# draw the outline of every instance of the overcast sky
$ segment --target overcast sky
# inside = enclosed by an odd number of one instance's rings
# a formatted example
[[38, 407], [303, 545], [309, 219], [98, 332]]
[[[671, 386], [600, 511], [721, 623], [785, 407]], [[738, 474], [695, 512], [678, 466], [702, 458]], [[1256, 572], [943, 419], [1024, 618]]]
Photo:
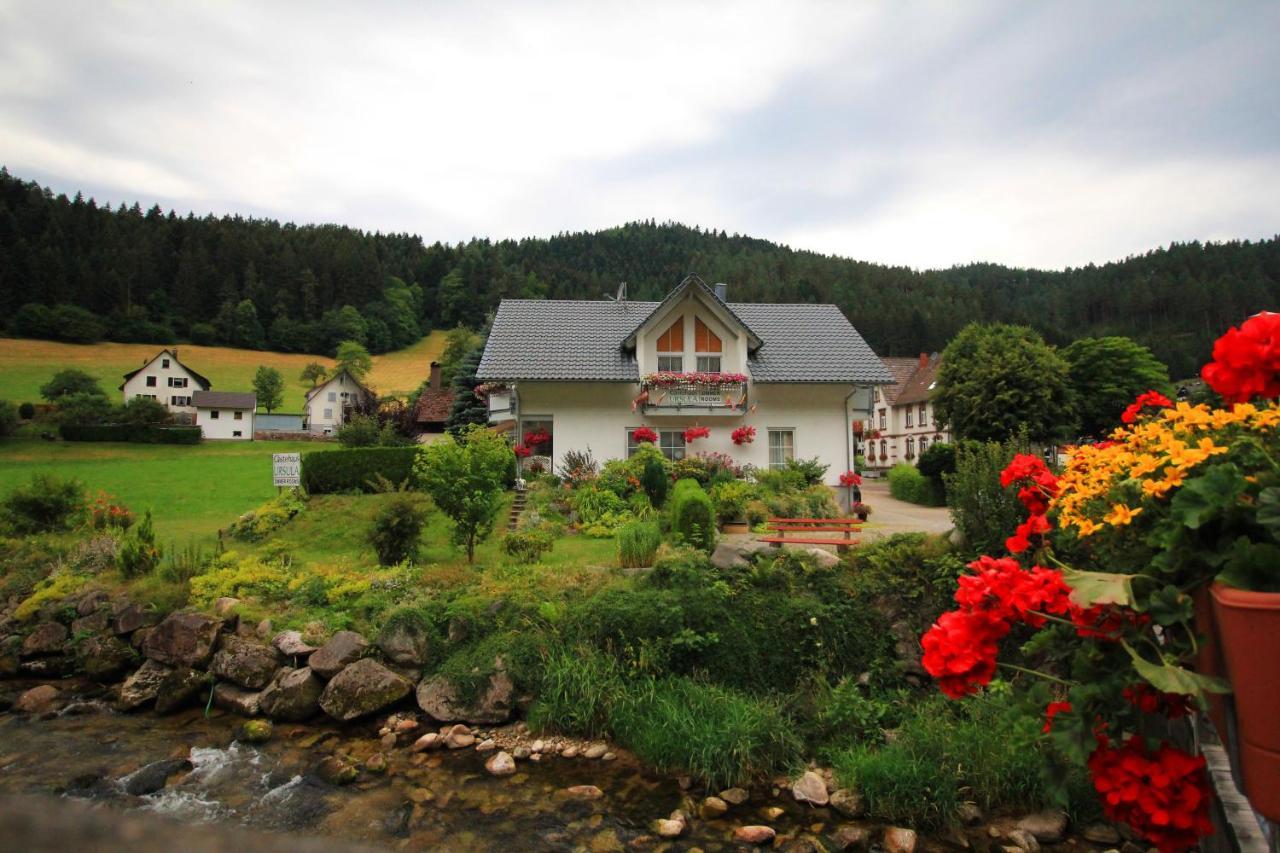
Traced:
[[232, 212], [421, 234], [427, 241], [530, 236], [603, 228], [637, 219], [672, 220], [782, 241], [795, 247], [920, 268], [983, 260], [1048, 268], [1109, 260], [1181, 240], [1269, 237], [1280, 230], [1280, 4], [1231, 2], [707, 3], [510, 2], [500, 3], [69, 2], [0, 0], [0, 164], [61, 191], [200, 212]]

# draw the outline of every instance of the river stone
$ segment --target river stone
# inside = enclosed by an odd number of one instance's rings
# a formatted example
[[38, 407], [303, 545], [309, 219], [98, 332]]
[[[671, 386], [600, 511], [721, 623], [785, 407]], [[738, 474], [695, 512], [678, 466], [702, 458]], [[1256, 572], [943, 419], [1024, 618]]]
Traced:
[[96, 634], [107, 630], [110, 625], [110, 617], [108, 612], [104, 610], [98, 610], [71, 622], [71, 635]]
[[1015, 828], [1007, 833], [1005, 837], [1015, 849], [1023, 851], [1026, 853], [1039, 853], [1041, 847], [1035, 836], [1026, 830]]
[[343, 759], [337, 756], [329, 756], [324, 759], [317, 768], [317, 775], [326, 782], [336, 786], [345, 785], [355, 781], [359, 774], [358, 769]]
[[771, 827], [759, 825], [738, 826], [734, 831], [733, 838], [736, 842], [755, 845], [765, 845], [771, 843], [776, 836], [776, 831]]
[[565, 789], [565, 794], [571, 798], [582, 800], [596, 800], [602, 798], [604, 794], [599, 787], [591, 785], [577, 785]]
[[718, 796], [731, 806], [738, 806], [744, 804], [749, 798], [749, 791], [739, 787], [735, 787], [724, 790]]
[[180, 759], [167, 759], [149, 764], [120, 779], [120, 783], [125, 793], [132, 796], [144, 796], [157, 792], [165, 787], [169, 778], [178, 773], [191, 769], [192, 765], [189, 761]]
[[337, 675], [343, 668], [361, 658], [368, 647], [368, 641], [358, 633], [350, 631], [339, 631], [323, 646], [310, 656], [308, 664], [316, 674], [325, 679], [330, 679]]
[[423, 666], [428, 659], [430, 637], [427, 627], [408, 620], [396, 620], [384, 627], [377, 640], [377, 644], [387, 658], [394, 663], [404, 666]]
[[131, 634], [141, 628], [148, 627], [155, 624], [156, 618], [154, 613], [146, 610], [139, 604], [126, 600], [122, 600], [113, 605], [111, 628], [112, 632], [117, 635]]
[[307, 667], [293, 669], [286, 667], [280, 670], [260, 695], [260, 712], [273, 719], [297, 722], [303, 721], [314, 715], [319, 708], [318, 701], [325, 685]]
[[462, 724], [458, 724], [451, 727], [443, 736], [443, 743], [448, 749], [453, 750], [467, 748], [473, 745], [476, 741], [475, 735], [471, 733], [468, 727]]
[[238, 638], [229, 636], [223, 638], [220, 650], [214, 655], [209, 670], [216, 676], [248, 689], [257, 690], [266, 686], [280, 665], [278, 654], [274, 649]]
[[1056, 843], [1062, 840], [1066, 833], [1068, 824], [1068, 816], [1060, 810], [1051, 809], [1028, 815], [1017, 822], [1017, 827], [1033, 835], [1039, 843]]
[[303, 658], [307, 657], [316, 651], [316, 647], [310, 645], [303, 641], [301, 633], [295, 630], [288, 630], [276, 634], [272, 641], [272, 645], [283, 655], [292, 658]]
[[463, 721], [470, 724], [491, 725], [503, 723], [509, 719], [513, 710], [514, 687], [510, 678], [504, 671], [498, 670], [491, 675], [486, 689], [471, 703], [465, 703], [457, 699], [454, 687], [443, 675], [421, 681], [417, 690], [417, 700], [419, 707], [435, 720], [442, 722]]
[[39, 685], [22, 692], [14, 702], [12, 709], [15, 713], [38, 714], [44, 713], [52, 709], [53, 705], [59, 694], [59, 690], [51, 685]]
[[133, 665], [137, 656], [132, 648], [114, 636], [94, 636], [85, 641], [80, 650], [81, 665], [87, 677], [100, 683], [106, 683], [114, 681]]
[[982, 822], [984, 817], [982, 810], [977, 804], [969, 801], [966, 801], [959, 804], [956, 811], [956, 815], [963, 824], [969, 826], [973, 826]]
[[203, 699], [210, 680], [208, 674], [186, 667], [181, 667], [175, 669], [163, 678], [157, 687], [155, 709], [158, 714], [166, 714], [180, 709], [198, 698]]
[[24, 640], [21, 649], [21, 656], [25, 658], [57, 654], [61, 652], [68, 638], [67, 628], [58, 622], [45, 622], [38, 625]]
[[682, 835], [685, 831], [687, 825], [683, 820], [667, 819], [658, 819], [654, 825], [654, 830], [659, 837], [666, 838], [676, 838]]
[[857, 790], [849, 789], [838, 789], [830, 794], [829, 800], [831, 808], [843, 815], [855, 818], [863, 816], [866, 812], [865, 800]]
[[213, 688], [213, 706], [247, 717], [255, 716], [259, 713], [261, 692], [247, 690], [237, 685], [225, 682], [220, 682]]
[[240, 739], [250, 743], [264, 743], [272, 738], [274, 731], [274, 727], [270, 720], [260, 719], [252, 719], [244, 722], [240, 728], [239, 735]]
[[342, 669], [326, 686], [319, 700], [320, 707], [330, 716], [345, 722], [379, 710], [393, 704], [408, 695], [412, 689], [412, 683], [370, 658], [363, 658]]
[[510, 754], [505, 751], [498, 751], [485, 762], [485, 768], [491, 775], [498, 776], [507, 776], [514, 775], [518, 769], [515, 760]]
[[853, 825], [846, 825], [838, 828], [831, 838], [837, 850], [852, 851], [863, 851], [870, 848], [870, 833], [867, 828]]
[[604, 744], [593, 744], [585, 749], [582, 753], [583, 757], [587, 759], [594, 760], [602, 758], [609, 748]]
[[204, 667], [210, 662], [223, 621], [204, 614], [190, 611], [183, 611], [170, 614], [146, 636], [142, 650], [145, 656], [162, 664], [179, 667]]
[[1085, 827], [1081, 832], [1082, 838], [1095, 844], [1106, 846], [1118, 846], [1122, 840], [1119, 832], [1112, 825], [1105, 823], [1096, 823]]
[[915, 831], [907, 828], [897, 827], [889, 827], [884, 830], [882, 842], [885, 853], [914, 853], [917, 845], [918, 837]]
[[121, 685], [117, 704], [120, 709], [126, 711], [135, 710], [155, 700], [160, 684], [171, 671], [170, 668], [153, 660], [148, 659]]
[[700, 805], [699, 810], [699, 816], [704, 820], [716, 820], [723, 816], [727, 812], [729, 807], [727, 803], [719, 797], [710, 796], [705, 798]]
[[442, 748], [444, 745], [444, 739], [436, 732], [430, 732], [419, 737], [410, 748], [413, 753]]
[[809, 803], [816, 806], [826, 806], [829, 802], [829, 796], [826, 784], [821, 775], [813, 771], [807, 771], [792, 785], [792, 793], [795, 800], [804, 803]]

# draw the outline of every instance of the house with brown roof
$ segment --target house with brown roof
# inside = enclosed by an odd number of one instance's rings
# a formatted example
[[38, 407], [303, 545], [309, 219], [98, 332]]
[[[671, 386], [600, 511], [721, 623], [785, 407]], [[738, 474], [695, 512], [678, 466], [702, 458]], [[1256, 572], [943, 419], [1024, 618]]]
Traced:
[[425, 433], [438, 433], [444, 431], [445, 423], [452, 409], [454, 395], [452, 388], [443, 387], [441, 367], [437, 361], [430, 364], [430, 377], [428, 386], [419, 397], [414, 409], [414, 420], [419, 430]]
[[872, 418], [863, 424], [862, 449], [868, 471], [886, 471], [901, 462], [915, 464], [921, 454], [933, 443], [951, 441], [950, 432], [938, 426], [931, 398], [941, 360], [940, 354], [921, 353], [918, 358], [885, 357], [881, 359], [895, 380], [892, 384], [877, 387], [873, 393]]

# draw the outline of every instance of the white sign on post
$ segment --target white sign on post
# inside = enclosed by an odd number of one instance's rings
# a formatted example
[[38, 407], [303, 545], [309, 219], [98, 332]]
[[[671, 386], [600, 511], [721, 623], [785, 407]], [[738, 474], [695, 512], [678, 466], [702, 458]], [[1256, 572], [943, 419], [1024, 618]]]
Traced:
[[273, 457], [273, 485], [277, 487], [297, 487], [301, 485], [300, 468], [300, 453], [275, 453]]

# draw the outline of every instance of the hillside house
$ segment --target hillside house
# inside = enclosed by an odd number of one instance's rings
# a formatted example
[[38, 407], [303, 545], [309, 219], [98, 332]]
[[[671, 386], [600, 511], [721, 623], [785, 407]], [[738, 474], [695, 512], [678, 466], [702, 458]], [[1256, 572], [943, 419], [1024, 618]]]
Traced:
[[[691, 275], [659, 302], [616, 300], [501, 300], [476, 377], [489, 386], [491, 418], [514, 418], [517, 443], [536, 435], [534, 454], [558, 468], [568, 450], [591, 451], [597, 460], [624, 457], [636, 450], [635, 430], [646, 426], [658, 434], [657, 446], [669, 458], [714, 451], [763, 469], [782, 466], [788, 459], [816, 457], [828, 465], [827, 482], [835, 486], [841, 473], [853, 467], [853, 424], [869, 416], [873, 386], [893, 381], [891, 374], [835, 305], [728, 303], [726, 285], [709, 286]], [[753, 427], [754, 440], [739, 444], [731, 440], [735, 428]], [[711, 435], [687, 440], [684, 432], [691, 427], [708, 427]]]
[[445, 424], [452, 409], [454, 396], [452, 388], [443, 387], [441, 366], [437, 361], [430, 364], [430, 375], [428, 387], [420, 396], [415, 406], [414, 420], [420, 432], [427, 433], [439, 433], [444, 431]]
[[144, 362], [140, 368], [124, 375], [124, 382], [120, 387], [124, 402], [140, 397], [157, 400], [166, 406], [171, 413], [192, 416], [197, 413], [192, 398], [194, 391], [201, 390], [208, 391], [211, 387], [210, 381], [179, 361], [177, 350], [166, 348]]
[[921, 454], [933, 443], [950, 441], [950, 432], [938, 426], [930, 396], [935, 384], [941, 358], [939, 354], [922, 353], [918, 358], [887, 357], [882, 360], [894, 378], [894, 383], [875, 389], [871, 417], [863, 423], [863, 450], [868, 472], [886, 471], [900, 462], [915, 464]]
[[204, 439], [252, 440], [254, 436], [257, 401], [253, 392], [230, 392], [198, 390], [192, 393], [192, 403], [195, 409], [195, 424], [201, 428]]
[[313, 435], [333, 435], [354, 413], [371, 412], [376, 404], [376, 395], [346, 370], [342, 370], [307, 392], [304, 407], [306, 419], [306, 429]]

